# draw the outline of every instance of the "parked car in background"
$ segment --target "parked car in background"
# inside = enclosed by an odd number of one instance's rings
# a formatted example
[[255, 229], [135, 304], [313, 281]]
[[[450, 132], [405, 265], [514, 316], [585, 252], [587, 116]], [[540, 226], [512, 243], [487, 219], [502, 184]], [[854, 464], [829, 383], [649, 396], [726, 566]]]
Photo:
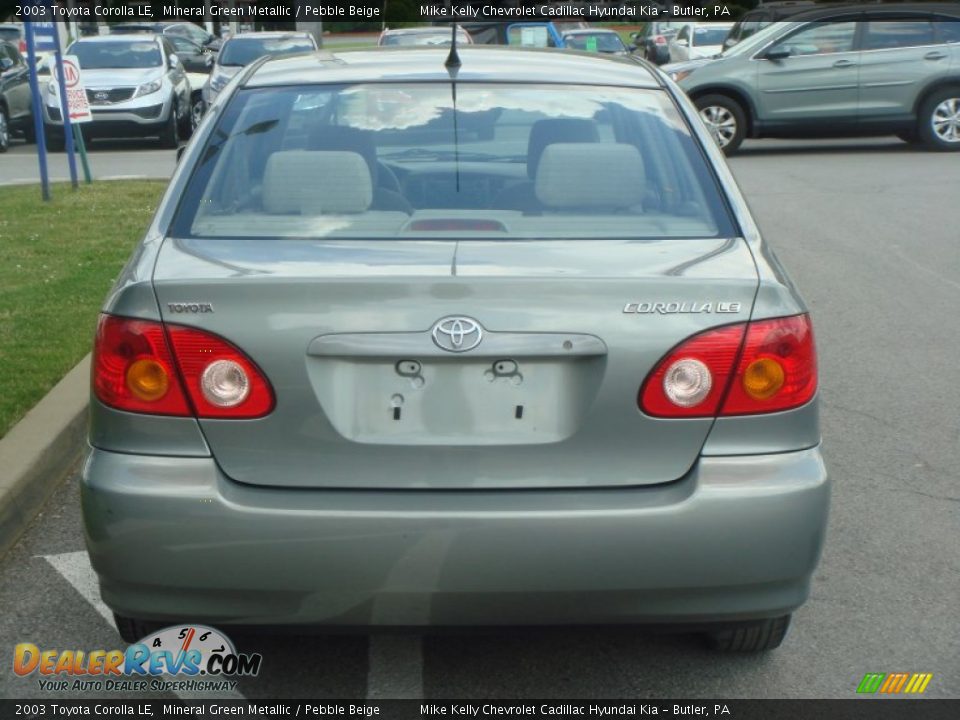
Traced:
[[790, 21], [773, 24], [725, 52], [720, 59], [677, 64], [664, 68], [693, 99], [724, 152], [732, 155], [746, 137], [797, 137], [895, 134], [909, 142], [920, 142], [935, 150], [960, 151], [960, 6], [953, 3], [821, 7], [795, 16]]
[[170, 34], [166, 36], [173, 45], [177, 55], [184, 67], [190, 85], [191, 131], [196, 128], [205, 113], [206, 105], [203, 99], [203, 88], [208, 80], [215, 61], [215, 54], [185, 37]]
[[[0, 41], [12, 42], [26, 62], [28, 57], [28, 53], [24, 27], [23, 23], [0, 23]], [[48, 56], [52, 56], [52, 52], [46, 51], [35, 51], [38, 68]]]
[[[268, 59], [225, 88], [216, 116], [191, 143], [151, 225], [102, 308], [94, 349], [89, 453], [80, 482], [86, 542], [102, 597], [129, 643], [171, 622], [328, 628], [658, 623], [693, 626], [725, 651], [763, 651], [781, 644], [792, 612], [807, 599], [826, 527], [830, 487], [819, 444], [816, 350], [807, 308], [766, 244], [696, 109], [673, 84], [629, 58], [463, 46], [458, 78], [449, 73], [446, 48], [412, 49], [388, 58], [382, 50]], [[462, 131], [467, 117], [488, 116], [501, 126], [486, 140]]]
[[[452, 38], [452, 29], [448, 27], [431, 26], [408, 28], [386, 29], [379, 35], [378, 46], [450, 46]], [[458, 26], [457, 31], [457, 44], [472, 44], [472, 39], [466, 31]]]
[[[81, 125], [85, 138], [122, 137], [157, 137], [162, 147], [176, 148], [181, 137], [189, 135], [192, 121], [189, 83], [183, 65], [178, 59], [171, 41], [162, 35], [107, 35], [82, 38], [71, 45], [65, 53], [78, 57], [94, 121]], [[62, 150], [64, 143], [63, 125], [56, 83], [51, 80], [45, 84], [44, 120], [49, 148]]]
[[[559, 40], [562, 44], [562, 34], [573, 30], [591, 27], [585, 22], [546, 22], [536, 23], [492, 22], [480, 21], [459, 23], [460, 27], [469, 33], [474, 44], [513, 45], [522, 45], [523, 33], [520, 28], [526, 26], [528, 40], [533, 33], [546, 44], [542, 46], [556, 47]], [[435, 26], [448, 28], [449, 34], [449, 23], [436, 22]], [[540, 27], [543, 31], [531, 31], [535, 27]]]
[[612, 30], [597, 28], [571, 30], [562, 34], [564, 48], [571, 49], [617, 55], [628, 55], [630, 52], [618, 33]]
[[110, 26], [110, 34], [132, 34], [153, 33], [183, 37], [188, 39], [214, 53], [218, 52], [222, 44], [221, 39], [197, 25], [189, 22], [131, 22], [114, 24]]
[[242, 68], [263, 56], [275, 57], [317, 51], [317, 45], [313, 35], [308, 33], [286, 32], [252, 32], [239, 34], [230, 38], [224, 43], [205, 84], [202, 90], [202, 99], [207, 108], [213, 103], [219, 93]]
[[722, 43], [733, 27], [733, 23], [714, 23], [689, 23], [683, 26], [668, 43], [670, 59], [671, 63], [695, 59], [708, 58], [718, 55], [723, 50]]
[[811, 0], [785, 0], [781, 2], [767, 2], [754, 9], [747, 12], [734, 24], [723, 43], [723, 50], [728, 49], [774, 22], [785, 20], [796, 14], [816, 7], [816, 3]]
[[29, 83], [29, 70], [26, 60], [13, 43], [0, 40], [0, 153], [6, 152], [9, 148], [11, 137], [14, 133], [22, 134], [30, 143], [35, 135], [31, 101], [32, 95]]
[[658, 65], [670, 62], [669, 42], [686, 23], [681, 21], [652, 21], [646, 23], [642, 31], [633, 33], [631, 36], [637, 49], [645, 59]]

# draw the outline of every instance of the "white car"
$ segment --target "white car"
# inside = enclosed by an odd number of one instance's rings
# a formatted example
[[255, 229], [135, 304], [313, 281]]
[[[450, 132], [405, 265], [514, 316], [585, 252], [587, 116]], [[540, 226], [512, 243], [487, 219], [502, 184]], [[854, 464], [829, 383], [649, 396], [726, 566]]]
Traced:
[[723, 51], [723, 43], [735, 23], [712, 23], [690, 23], [682, 27], [676, 35], [669, 41], [669, 52], [670, 62], [678, 62], [696, 59], [713, 57]]
[[[83, 38], [73, 43], [65, 54], [77, 56], [94, 122], [84, 124], [83, 137], [158, 137], [162, 147], [175, 148], [191, 129], [191, 89], [185, 70], [169, 40], [159, 35], [108, 35]], [[61, 150], [65, 141], [57, 84], [50, 79], [44, 91], [44, 121], [48, 147]]]

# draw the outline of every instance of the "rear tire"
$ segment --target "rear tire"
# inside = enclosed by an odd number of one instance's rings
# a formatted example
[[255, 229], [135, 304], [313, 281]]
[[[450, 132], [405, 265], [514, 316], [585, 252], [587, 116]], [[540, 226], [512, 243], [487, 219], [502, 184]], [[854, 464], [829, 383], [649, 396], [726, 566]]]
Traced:
[[62, 130], [58, 131], [52, 130], [48, 127], [45, 130], [45, 141], [46, 149], [50, 152], [65, 152], [65, 138]]
[[917, 124], [917, 136], [928, 148], [938, 151], [960, 151], [960, 87], [952, 86], [932, 92], [920, 106]]
[[8, 151], [10, 143], [10, 134], [9, 117], [6, 108], [0, 106], [0, 153], [5, 153]]
[[176, 149], [179, 145], [179, 128], [176, 104], [171, 109], [169, 117], [162, 127], [159, 136], [159, 142], [161, 147], [167, 149]]
[[787, 633], [791, 618], [790, 614], [781, 617], [737, 624], [713, 631], [708, 632], [707, 637], [712, 648], [722, 652], [757, 652], [773, 650], [781, 645]]
[[114, 621], [120, 636], [126, 643], [134, 643], [151, 634], [167, 626], [168, 625], [124, 616], [114, 613]]
[[740, 103], [726, 95], [713, 94], [700, 97], [695, 100], [695, 104], [699, 111], [701, 118], [722, 151], [727, 156], [733, 155], [739, 148], [745, 137], [747, 121], [746, 113]]

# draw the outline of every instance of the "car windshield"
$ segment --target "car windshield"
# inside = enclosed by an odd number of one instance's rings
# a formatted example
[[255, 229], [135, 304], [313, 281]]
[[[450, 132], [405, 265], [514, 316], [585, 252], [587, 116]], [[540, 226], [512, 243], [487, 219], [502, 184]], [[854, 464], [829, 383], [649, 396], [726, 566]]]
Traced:
[[622, 52], [626, 49], [619, 36], [614, 33], [594, 33], [592, 34], [572, 34], [564, 37], [565, 44], [572, 49], [611, 53]]
[[695, 27], [693, 34], [693, 44], [696, 46], [702, 46], [721, 45], [728, 35], [730, 30], [730, 26], [715, 27], [705, 26]]
[[274, 56], [280, 56], [313, 51], [316, 47], [309, 39], [300, 37], [260, 38], [246, 38], [238, 37], [227, 42], [223, 47], [219, 55], [218, 64], [225, 66], [245, 66], [265, 55]]
[[734, 228], [713, 176], [686, 123], [664, 90], [552, 85], [457, 83], [405, 83], [241, 89], [232, 99], [203, 149], [180, 206], [174, 231], [185, 237], [328, 237], [401, 238], [483, 237], [532, 239], [730, 237]]
[[81, 69], [123, 69], [161, 67], [163, 62], [161, 53], [157, 43], [149, 41], [139, 41], [123, 42], [119, 41], [101, 42], [87, 42], [81, 41], [73, 44], [66, 53], [77, 56]]
[[768, 42], [787, 27], [794, 27], [797, 23], [774, 22], [759, 30], [746, 39], [729, 48], [722, 53], [724, 57], [731, 56], [737, 56], [752, 53]]
[[[449, 46], [451, 41], [451, 31], [437, 31], [435, 32], [395, 33], [386, 34], [383, 39], [383, 46]], [[458, 43], [469, 43], [470, 39], [464, 31], [458, 31], [457, 35]]]

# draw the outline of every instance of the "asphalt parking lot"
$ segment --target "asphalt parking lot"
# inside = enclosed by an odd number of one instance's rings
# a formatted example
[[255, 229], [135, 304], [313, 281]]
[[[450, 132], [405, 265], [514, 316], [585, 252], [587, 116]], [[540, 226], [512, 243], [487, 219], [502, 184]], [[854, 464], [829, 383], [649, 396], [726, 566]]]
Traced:
[[[894, 138], [814, 142], [748, 142], [730, 163], [764, 232], [810, 305], [820, 352], [824, 449], [835, 487], [826, 548], [809, 601], [795, 616], [792, 630], [781, 650], [758, 656], [720, 656], [703, 649], [695, 639], [630, 629], [559, 629], [424, 636], [235, 636], [241, 651], [264, 653], [261, 676], [242, 680], [237, 690], [247, 697], [604, 698], [851, 697], [865, 672], [931, 672], [927, 697], [960, 697], [960, 617], [957, 612], [960, 595], [960, 383], [956, 381], [960, 342], [955, 310], [960, 300], [960, 156], [917, 151]], [[0, 563], [0, 651], [9, 653], [15, 643], [28, 641], [47, 648], [113, 649], [122, 645], [99, 602], [83, 549], [76, 478], [66, 481], [19, 544]], [[156, 174], [173, 168], [173, 153], [137, 146], [95, 148], [91, 159], [99, 176]], [[0, 672], [0, 697], [72, 697], [78, 694], [41, 692], [35, 678], [22, 679]], [[35, 176], [33, 149], [18, 145], [2, 163], [34, 163], [25, 173]]]

